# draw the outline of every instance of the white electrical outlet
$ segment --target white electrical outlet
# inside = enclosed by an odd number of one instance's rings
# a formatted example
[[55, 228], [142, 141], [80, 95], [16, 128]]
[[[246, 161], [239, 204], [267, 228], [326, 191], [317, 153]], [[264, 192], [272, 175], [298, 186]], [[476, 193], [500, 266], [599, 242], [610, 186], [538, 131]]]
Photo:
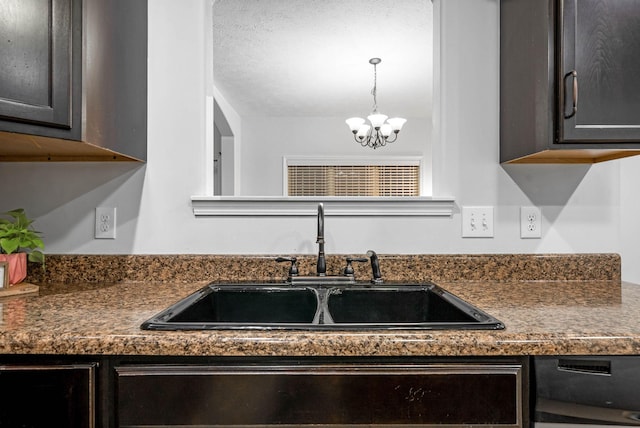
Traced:
[[540, 208], [533, 206], [522, 206], [520, 210], [520, 235], [522, 239], [535, 238], [541, 238], [542, 230], [542, 217]]
[[96, 207], [95, 212], [95, 239], [116, 239], [116, 207]]
[[485, 206], [477, 207], [462, 207], [462, 237], [494, 237], [494, 221], [493, 217], [494, 213], [494, 208], [490, 206]]

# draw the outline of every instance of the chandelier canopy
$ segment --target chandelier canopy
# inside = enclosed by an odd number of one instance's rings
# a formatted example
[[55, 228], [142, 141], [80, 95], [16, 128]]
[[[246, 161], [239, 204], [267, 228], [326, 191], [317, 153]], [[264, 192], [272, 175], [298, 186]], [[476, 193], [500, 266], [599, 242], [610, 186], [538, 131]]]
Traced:
[[373, 96], [374, 101], [372, 113], [366, 118], [370, 121], [367, 124], [365, 119], [358, 117], [353, 117], [346, 120], [346, 122], [354, 136], [355, 141], [359, 143], [364, 147], [370, 147], [374, 149], [384, 146], [388, 143], [393, 143], [397, 138], [399, 132], [406, 121], [406, 119], [398, 117], [389, 118], [377, 110], [377, 65], [381, 63], [381, 58], [371, 58], [368, 62], [374, 66], [374, 84], [371, 93]]

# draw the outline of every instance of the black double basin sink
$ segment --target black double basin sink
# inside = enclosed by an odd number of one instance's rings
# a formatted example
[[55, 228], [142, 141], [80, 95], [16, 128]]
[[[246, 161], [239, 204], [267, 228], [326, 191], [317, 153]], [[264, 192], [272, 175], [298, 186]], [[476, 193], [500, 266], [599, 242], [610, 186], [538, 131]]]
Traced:
[[505, 324], [463, 300], [432, 283], [381, 285], [359, 284], [341, 285], [329, 284], [296, 285], [266, 284], [210, 284], [166, 309], [142, 324], [141, 328], [147, 330], [204, 330], [227, 329], [284, 329], [305, 330], [428, 329], [434, 330], [503, 329]]

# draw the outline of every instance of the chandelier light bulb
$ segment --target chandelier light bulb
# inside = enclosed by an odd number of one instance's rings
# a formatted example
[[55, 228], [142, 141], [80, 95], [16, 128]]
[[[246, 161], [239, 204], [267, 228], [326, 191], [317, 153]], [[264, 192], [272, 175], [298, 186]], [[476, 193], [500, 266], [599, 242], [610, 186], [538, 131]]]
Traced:
[[398, 133], [402, 128], [404, 124], [407, 120], [403, 118], [397, 117], [393, 117], [395, 118], [389, 118], [387, 121], [388, 123], [391, 127], [394, 132]]
[[374, 85], [371, 92], [374, 100], [373, 111], [367, 118], [370, 124], [366, 123], [365, 119], [354, 117], [350, 118], [345, 121], [354, 135], [355, 140], [364, 147], [370, 147], [374, 149], [384, 146], [395, 141], [406, 120], [406, 119], [397, 117], [391, 118], [378, 112], [377, 107], [377, 65], [381, 63], [381, 58], [372, 58], [368, 61], [374, 68]]
[[367, 118], [371, 123], [374, 129], [379, 130], [382, 125], [384, 124], [387, 119], [387, 116], [383, 114], [379, 113], [372, 113], [371, 115], [367, 116]]
[[368, 136], [370, 129], [371, 131], [371, 126], [366, 124], [362, 124], [364, 125], [361, 125], [356, 134], [356, 138], [359, 140], [363, 140]]
[[352, 132], [352, 133], [356, 134], [361, 126], [365, 123], [365, 119], [358, 117], [354, 117], [350, 118], [345, 121], [346, 123], [349, 127]]
[[388, 138], [391, 134], [393, 132], [392, 127], [389, 123], [384, 123], [380, 128], [380, 133], [381, 133], [383, 137]]

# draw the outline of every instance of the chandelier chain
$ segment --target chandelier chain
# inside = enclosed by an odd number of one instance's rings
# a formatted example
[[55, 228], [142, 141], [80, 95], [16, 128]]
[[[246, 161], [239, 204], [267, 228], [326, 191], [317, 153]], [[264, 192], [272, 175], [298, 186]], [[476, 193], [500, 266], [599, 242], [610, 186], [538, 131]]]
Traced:
[[373, 109], [374, 112], [377, 112], [377, 64], [373, 64], [374, 68], [374, 85], [371, 91], [374, 100]]

